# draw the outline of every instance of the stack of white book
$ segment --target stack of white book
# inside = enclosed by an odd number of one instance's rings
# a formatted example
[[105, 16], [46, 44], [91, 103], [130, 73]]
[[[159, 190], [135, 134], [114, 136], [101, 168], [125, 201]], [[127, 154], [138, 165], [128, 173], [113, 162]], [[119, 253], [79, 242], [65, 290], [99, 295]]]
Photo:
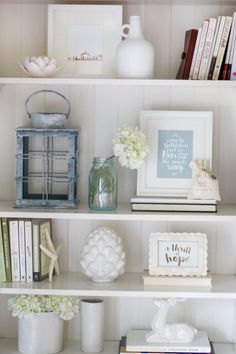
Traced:
[[179, 211], [202, 212], [217, 212], [217, 200], [212, 200], [198, 199], [192, 200], [185, 197], [172, 198], [162, 197], [140, 196], [136, 196], [131, 198], [131, 210], [134, 211]]
[[192, 342], [188, 343], [155, 343], [146, 341], [146, 336], [151, 330], [129, 330], [126, 337], [126, 352], [141, 353], [145, 352], [146, 353], [197, 353], [214, 353], [213, 349], [207, 335], [206, 331], [198, 331], [194, 338]]

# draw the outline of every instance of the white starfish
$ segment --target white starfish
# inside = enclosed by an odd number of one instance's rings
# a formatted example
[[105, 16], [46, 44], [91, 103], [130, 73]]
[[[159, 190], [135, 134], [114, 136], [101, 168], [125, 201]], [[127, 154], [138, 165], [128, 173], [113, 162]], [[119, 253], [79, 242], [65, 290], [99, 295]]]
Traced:
[[55, 248], [53, 244], [48, 230], [45, 230], [47, 243], [48, 244], [48, 248], [45, 247], [41, 244], [40, 243], [40, 248], [44, 254], [51, 258], [49, 269], [49, 282], [51, 282], [54, 268], [55, 268], [55, 272], [58, 276], [60, 274], [59, 267], [58, 259], [58, 255], [62, 246], [62, 244], [59, 244], [55, 250]]

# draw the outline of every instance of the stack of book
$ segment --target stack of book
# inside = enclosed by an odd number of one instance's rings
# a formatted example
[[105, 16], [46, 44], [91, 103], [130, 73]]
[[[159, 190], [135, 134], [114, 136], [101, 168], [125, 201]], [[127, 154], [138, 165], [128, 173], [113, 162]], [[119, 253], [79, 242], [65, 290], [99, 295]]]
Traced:
[[218, 16], [218, 18], [208, 18], [204, 20], [202, 25], [197, 29], [191, 29], [185, 32], [185, 41], [184, 50], [181, 57], [182, 61], [176, 78], [179, 79], [207, 80], [225, 80], [236, 79], [236, 12], [231, 16]]
[[43, 253], [40, 248], [40, 244], [48, 248], [46, 237], [46, 229], [51, 237], [51, 221], [46, 219], [45, 220], [13, 219], [2, 218], [0, 221], [0, 282], [20, 282], [18, 281], [25, 282], [40, 281], [48, 276], [50, 258]]
[[217, 200], [192, 200], [185, 198], [175, 198], [153, 197], [136, 196], [131, 199], [131, 210], [134, 211], [178, 211], [201, 212], [217, 212]]
[[212, 344], [209, 340], [206, 332], [202, 331], [197, 332], [192, 343], [152, 343], [146, 342], [145, 335], [151, 331], [143, 330], [131, 330], [127, 332], [127, 336], [122, 336], [119, 343], [119, 354], [162, 354], [166, 353], [173, 354], [190, 353], [188, 354], [198, 353], [198, 354], [202, 353], [214, 354], [214, 349]]

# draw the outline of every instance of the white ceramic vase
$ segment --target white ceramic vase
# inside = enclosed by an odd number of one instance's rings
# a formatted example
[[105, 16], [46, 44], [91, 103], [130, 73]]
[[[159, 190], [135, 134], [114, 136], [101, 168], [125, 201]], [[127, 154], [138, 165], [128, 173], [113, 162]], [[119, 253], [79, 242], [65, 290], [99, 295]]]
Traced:
[[104, 339], [104, 304], [103, 300], [99, 299], [82, 299], [80, 302], [80, 314], [81, 318], [80, 325], [80, 330], [81, 350], [84, 352], [93, 353], [97, 353], [103, 351]]
[[[120, 78], [153, 78], [154, 68], [154, 49], [151, 43], [143, 37], [141, 25], [139, 16], [130, 16], [130, 25], [123, 25], [123, 37], [127, 39], [121, 41], [117, 48], [116, 55], [116, 66], [117, 76]], [[128, 28], [129, 30], [128, 35], [124, 33], [124, 30]]]
[[63, 343], [64, 321], [60, 318], [58, 314], [51, 312], [47, 313], [38, 313], [34, 314], [33, 318], [20, 318], [18, 321], [18, 349], [20, 353], [29, 354], [50, 354], [57, 353], [63, 350]]

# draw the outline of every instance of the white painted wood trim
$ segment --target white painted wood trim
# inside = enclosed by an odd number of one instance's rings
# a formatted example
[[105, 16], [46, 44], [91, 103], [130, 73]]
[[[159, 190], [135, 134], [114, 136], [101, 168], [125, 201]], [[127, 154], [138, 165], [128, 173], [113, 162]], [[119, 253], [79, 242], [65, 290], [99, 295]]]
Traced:
[[107, 212], [101, 212], [91, 211], [86, 204], [80, 203], [77, 209], [45, 209], [31, 208], [27, 209], [19, 208], [14, 208], [14, 201], [0, 201], [0, 217], [17, 218], [46, 218], [70, 220], [101, 220], [146, 221], [179, 221], [184, 222], [189, 221], [202, 222], [200, 221], [219, 222], [225, 222], [236, 221], [236, 204], [222, 204], [218, 206], [218, 213], [185, 212], [132, 212], [129, 204], [121, 203], [115, 211]]
[[[17, 347], [17, 339], [15, 338], [3, 338], [5, 339], [0, 339], [0, 345], [1, 349], [4, 354], [18, 354]], [[79, 341], [75, 341], [74, 340], [70, 341], [65, 341], [64, 346], [64, 350], [60, 353], [65, 354], [79, 354], [83, 353], [79, 350], [80, 346], [80, 345]], [[215, 343], [213, 344], [214, 346], [215, 354], [233, 354], [234, 352], [234, 345], [230, 343]], [[116, 354], [118, 351], [118, 341], [105, 341], [104, 346], [104, 351], [100, 354]]]
[[[106, 3], [121, 4], [119, 3], [126, 4], [144, 4], [142, 3], [149, 4], [172, 5], [195, 5], [202, 4], [202, 0], [105, 0], [102, 2]], [[0, 0], [0, 3], [3, 4], [7, 2], [8, 4], [12, 4], [12, 3], [16, 4], [24, 2], [28, 4], [49, 4], [53, 1], [49, 0], [24, 0], [26, 1], [19, 0]], [[227, 5], [234, 4], [236, 1], [234, 0], [208, 0], [207, 3], [214, 5]], [[92, 4], [101, 2], [101, 0], [87, 0], [86, 3], [92, 3]], [[62, 3], [67, 3], [72, 4], [77, 2], [75, 0], [69, 1], [71, 0], [66, 0]]]
[[[0, 345], [1, 349], [4, 354], [17, 354], [20, 353], [16, 350], [17, 346], [17, 339], [15, 338], [3, 338], [5, 339], [0, 339]], [[83, 353], [79, 350], [80, 346], [80, 345], [79, 341], [75, 341], [74, 340], [70, 341], [65, 341], [64, 346], [64, 350], [60, 353], [65, 354], [79, 354]], [[234, 352], [234, 345], [230, 343], [215, 343], [213, 344], [214, 346], [215, 354], [233, 354]], [[118, 341], [105, 341], [104, 346], [104, 351], [100, 354], [116, 354], [118, 351]]]
[[236, 80], [229, 81], [217, 80], [173, 80], [151, 79], [129, 79], [107, 78], [45, 78], [36, 78], [14, 77], [0, 77], [0, 85], [14, 84], [31, 85], [57, 85], [80, 86], [148, 86], [152, 87], [165, 86], [189, 87], [218, 88], [236, 88]]
[[58, 276], [54, 276], [52, 284], [47, 280], [31, 283], [18, 282], [8, 283], [0, 283], [0, 294], [8, 294], [12, 295], [21, 294], [56, 295], [73, 296], [91, 296], [112, 297], [119, 298], [123, 297], [128, 298], [147, 298], [151, 299], [157, 297], [185, 298], [192, 299], [221, 299], [236, 300], [236, 276], [230, 275], [222, 275], [216, 274], [212, 275], [212, 287], [202, 286], [203, 287], [193, 286], [190, 287], [180, 286], [163, 287], [159, 286], [144, 286], [142, 277], [144, 273], [125, 273], [113, 282], [103, 284], [90, 281], [82, 273], [76, 272], [63, 272]]
[[[3, 338], [5, 339], [0, 339], [0, 344], [1, 352], [5, 354], [18, 354], [17, 347], [18, 346], [16, 338]], [[64, 350], [60, 353], [65, 354], [81, 354], [79, 341], [71, 340], [73, 341], [65, 341], [64, 344]], [[104, 344], [104, 350], [101, 354], [114, 354], [118, 352], [118, 342], [114, 341], [106, 341]]]

